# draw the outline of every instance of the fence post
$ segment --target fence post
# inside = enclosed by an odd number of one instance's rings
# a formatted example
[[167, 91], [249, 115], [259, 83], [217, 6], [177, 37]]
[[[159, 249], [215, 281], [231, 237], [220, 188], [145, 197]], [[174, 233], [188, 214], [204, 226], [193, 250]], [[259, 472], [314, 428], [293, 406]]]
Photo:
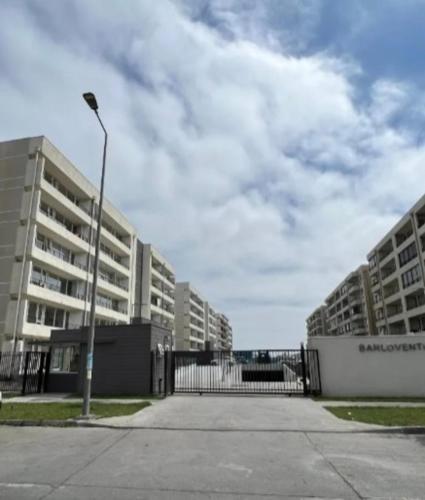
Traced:
[[167, 397], [168, 393], [169, 378], [168, 376], [169, 372], [168, 365], [168, 357], [169, 351], [165, 351], [164, 354], [164, 396]]
[[175, 390], [175, 353], [174, 351], [170, 351], [171, 361], [171, 386], [170, 390], [171, 394], [174, 394]]
[[41, 393], [42, 391], [43, 377], [43, 373], [45, 358], [46, 354], [44, 352], [40, 352], [42, 353], [39, 353], [39, 367], [37, 377], [37, 393]]
[[301, 349], [300, 349], [302, 368], [302, 372], [303, 392], [304, 396], [308, 396], [307, 376], [306, 378], [307, 372], [306, 367], [305, 352], [304, 345], [305, 344], [301, 343]]
[[50, 350], [47, 352], [45, 365], [44, 378], [43, 391], [45, 394], [48, 390], [48, 383], [50, 372], [51, 354], [51, 350]]
[[25, 363], [23, 379], [22, 391], [22, 395], [25, 395], [26, 389], [27, 378], [29, 361], [30, 354], [29, 350], [27, 353], [26, 351]]
[[155, 362], [155, 355], [154, 351], [151, 351], [150, 355], [151, 367], [151, 373], [150, 388], [150, 392], [152, 396], [154, 393], [154, 387], [155, 371], [155, 366], [154, 368]]
[[317, 369], [318, 383], [319, 387], [318, 388], [318, 394], [321, 395], [322, 393], [322, 389], [321, 378], [320, 367], [319, 352], [317, 349], [313, 352], [315, 352], [315, 356]]

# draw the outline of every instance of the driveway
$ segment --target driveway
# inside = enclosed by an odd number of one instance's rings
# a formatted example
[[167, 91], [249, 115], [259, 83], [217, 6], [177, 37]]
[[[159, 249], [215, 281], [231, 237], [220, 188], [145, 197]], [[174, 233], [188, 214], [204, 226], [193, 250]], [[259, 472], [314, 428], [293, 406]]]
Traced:
[[151, 409], [134, 417], [135, 426], [129, 429], [97, 428], [26, 428], [0, 427], [0, 498], [8, 500], [44, 499], [53, 500], [88, 499], [204, 500], [287, 499], [316, 498], [327, 499], [392, 498], [425, 498], [425, 436], [409, 436], [370, 432], [343, 426], [316, 403], [300, 399], [249, 397], [183, 397], [177, 396], [155, 404]]
[[138, 413], [134, 416], [102, 419], [103, 424], [126, 428], [149, 428], [154, 429], [224, 431], [230, 430], [239, 431], [258, 431], [262, 430], [277, 431], [303, 431], [316, 432], [331, 431], [374, 430], [377, 426], [345, 421], [337, 418], [324, 409], [322, 405], [309, 399], [298, 397], [247, 396], [229, 395], [175, 395]]

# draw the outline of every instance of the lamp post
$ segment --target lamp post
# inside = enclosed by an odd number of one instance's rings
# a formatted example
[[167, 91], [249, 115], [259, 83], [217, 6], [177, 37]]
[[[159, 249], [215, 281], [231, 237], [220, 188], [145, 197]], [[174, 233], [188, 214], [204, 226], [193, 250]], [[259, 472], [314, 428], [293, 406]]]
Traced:
[[95, 335], [95, 317], [96, 303], [97, 283], [99, 259], [102, 214], [104, 186], [105, 168], [107, 143], [108, 135], [106, 130], [98, 114], [98, 106], [95, 95], [90, 92], [82, 94], [84, 99], [88, 105], [95, 113], [104, 133], [105, 138], [104, 142], [102, 168], [100, 194], [97, 221], [97, 227], [95, 247], [95, 253], [93, 273], [93, 278], [91, 294], [91, 302], [89, 328], [87, 343], [87, 354], [84, 383], [83, 404], [83, 411], [82, 416], [87, 418], [90, 414], [90, 407], [91, 389], [93, 362], [94, 341]]

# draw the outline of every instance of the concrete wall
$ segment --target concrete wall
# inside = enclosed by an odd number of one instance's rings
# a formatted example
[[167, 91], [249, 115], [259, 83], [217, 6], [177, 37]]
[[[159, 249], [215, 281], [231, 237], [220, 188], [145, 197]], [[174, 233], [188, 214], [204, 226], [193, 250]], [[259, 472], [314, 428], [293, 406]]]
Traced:
[[314, 338], [309, 339], [308, 344], [309, 349], [318, 349], [322, 387], [322, 395], [327, 396], [391, 396], [395, 397], [410, 396], [425, 396], [425, 335], [415, 335], [360, 337], [351, 337], [347, 336]]

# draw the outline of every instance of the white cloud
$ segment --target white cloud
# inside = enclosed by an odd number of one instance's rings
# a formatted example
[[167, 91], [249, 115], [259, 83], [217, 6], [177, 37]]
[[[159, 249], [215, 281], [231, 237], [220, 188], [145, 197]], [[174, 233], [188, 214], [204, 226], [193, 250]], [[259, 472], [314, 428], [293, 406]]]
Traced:
[[5, 0], [0, 7], [0, 16], [8, 21], [0, 33], [0, 90], [2, 98], [1, 138], [45, 134], [94, 181], [98, 181], [102, 135], [79, 95], [89, 89], [97, 93], [111, 138], [108, 161], [107, 190], [109, 198], [122, 208], [139, 230], [143, 240], [156, 243], [175, 265], [180, 280], [190, 279], [201, 292], [234, 320], [237, 347], [295, 346], [304, 334], [304, 318], [348, 272], [361, 263], [370, 247], [423, 192], [419, 179], [425, 154], [408, 129], [390, 124], [395, 114], [402, 112], [409, 89], [403, 82], [377, 81], [371, 89], [369, 104], [358, 104], [352, 66], [321, 54], [294, 58], [264, 38], [244, 36], [246, 23], [255, 31], [256, 16], [248, 10], [241, 21], [231, 2], [225, 10], [232, 24], [233, 37], [226, 37], [189, 15], [180, 3], [141, 1], [123, 5], [110, 1], [39, 1], [19, 3]]

